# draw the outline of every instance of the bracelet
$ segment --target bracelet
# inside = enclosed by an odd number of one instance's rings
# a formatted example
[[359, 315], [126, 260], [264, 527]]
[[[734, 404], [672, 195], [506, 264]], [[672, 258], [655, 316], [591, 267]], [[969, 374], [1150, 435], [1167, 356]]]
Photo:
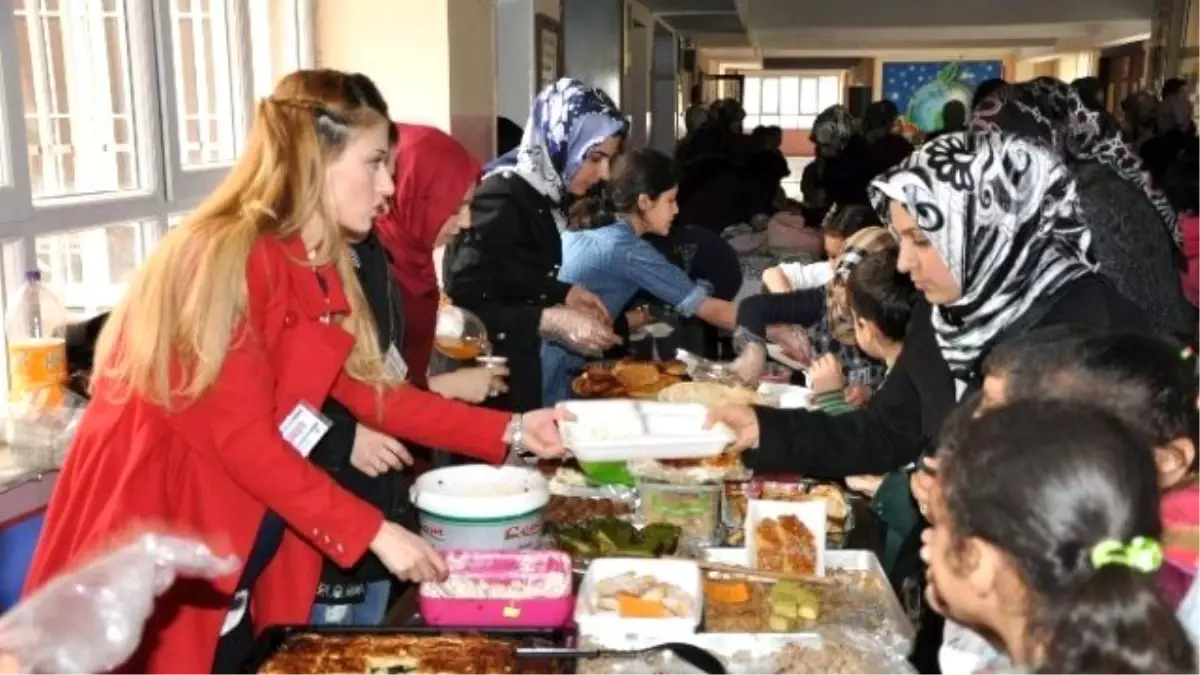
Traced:
[[514, 414], [507, 426], [505, 434], [509, 440], [508, 445], [519, 452], [524, 448], [523, 440], [524, 436], [523, 421], [523, 416], [519, 414]]

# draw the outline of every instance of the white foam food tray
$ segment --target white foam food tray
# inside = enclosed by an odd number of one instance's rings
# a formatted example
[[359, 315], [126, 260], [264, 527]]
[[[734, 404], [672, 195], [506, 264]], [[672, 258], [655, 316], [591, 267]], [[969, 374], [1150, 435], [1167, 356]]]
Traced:
[[575, 420], [560, 422], [560, 428], [565, 446], [580, 460], [589, 462], [624, 461], [639, 459], [686, 459], [712, 457], [720, 454], [734, 439], [733, 432], [722, 424], [709, 430], [703, 428], [708, 411], [703, 404], [624, 400], [574, 400], [559, 404], [574, 416]]
[[778, 518], [784, 515], [793, 515], [812, 532], [816, 548], [816, 558], [815, 575], [824, 577], [826, 548], [827, 507], [824, 500], [814, 500], [798, 502], [761, 500], [749, 500], [744, 528], [749, 564], [753, 568], [756, 557], [755, 527], [764, 518]]
[[811, 407], [812, 390], [808, 388], [794, 385], [768, 382], [764, 382], [759, 385], [757, 392], [763, 399], [769, 402], [775, 407], [782, 409], [805, 409]]
[[[701, 571], [696, 561], [679, 559], [600, 558], [591, 562], [583, 579], [577, 596], [574, 617], [580, 639], [592, 638], [607, 644], [637, 643], [646, 639], [674, 639], [695, 634], [703, 616], [703, 588]], [[661, 582], [672, 584], [691, 596], [693, 615], [659, 619], [639, 618], [622, 618], [616, 612], [596, 610], [597, 595], [596, 586], [600, 581], [630, 572], [651, 576]]]

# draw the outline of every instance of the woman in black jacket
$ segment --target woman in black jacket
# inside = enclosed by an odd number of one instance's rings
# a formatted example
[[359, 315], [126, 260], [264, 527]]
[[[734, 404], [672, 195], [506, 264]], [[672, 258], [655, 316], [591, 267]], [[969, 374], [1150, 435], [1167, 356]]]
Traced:
[[1092, 229], [1092, 251], [1103, 273], [1121, 293], [1145, 310], [1153, 329], [1161, 335], [1188, 336], [1194, 331], [1194, 316], [1178, 282], [1182, 259], [1176, 214], [1165, 194], [1154, 185], [1142, 162], [1123, 140], [1117, 123], [1103, 110], [1092, 108], [1078, 92], [1059, 80], [1044, 77], [1010, 87], [977, 110], [971, 127], [978, 132], [1004, 131], [1038, 141], [1058, 152], [1076, 179], [1083, 221]]
[[567, 226], [566, 208], [571, 197], [583, 195], [597, 182], [607, 179], [610, 159], [616, 154], [627, 123], [605, 92], [566, 77], [542, 91], [535, 101], [522, 142], [515, 153], [497, 162], [476, 191], [471, 208], [472, 225], [457, 236], [444, 254], [445, 290], [454, 303], [477, 314], [484, 323], [496, 354], [508, 358], [509, 393], [490, 400], [490, 405], [519, 413], [541, 407], [541, 345], [543, 336], [554, 338], [599, 352], [616, 342], [603, 302], [586, 288], [562, 283], [557, 279], [561, 261], [561, 232]]
[[[836, 416], [801, 410], [729, 407], [712, 414], [736, 430], [745, 465], [761, 473], [790, 472], [833, 478], [866, 473], [882, 474], [910, 465], [933, 446], [943, 422], [959, 399], [981, 386], [980, 363], [993, 346], [1040, 326], [1073, 323], [1128, 330], [1145, 330], [1145, 317], [1100, 276], [1088, 254], [1090, 234], [1079, 213], [1074, 178], [1055, 154], [1035, 143], [1006, 135], [955, 133], [926, 144], [897, 167], [872, 183], [872, 202], [900, 241], [899, 270], [908, 273], [925, 298], [915, 309], [899, 359], [865, 409]], [[897, 568], [888, 572], [905, 599], [920, 601], [919, 527], [914, 529]], [[935, 620], [927, 640], [919, 640], [917, 667], [932, 669], [928, 648], [941, 643]], [[911, 500], [904, 497], [899, 506], [912, 508]]]
[[[322, 412], [333, 424], [310, 454], [310, 461], [330, 472], [341, 485], [368, 502], [381, 508], [387, 518], [414, 532], [417, 528], [417, 520], [408, 500], [409, 479], [405, 472], [396, 470], [412, 463], [412, 457], [399, 441], [359, 424], [349, 410], [330, 397], [322, 406]], [[380, 625], [386, 613], [392, 577], [375, 555], [367, 554], [351, 569], [343, 570], [329, 560], [325, 561], [312, 615], [314, 625]], [[403, 345], [403, 312], [400, 295], [391, 278], [389, 257], [373, 230], [361, 241], [351, 245], [351, 257], [374, 319], [382, 352], [387, 355], [390, 345]], [[381, 460], [389, 463], [380, 467]]]

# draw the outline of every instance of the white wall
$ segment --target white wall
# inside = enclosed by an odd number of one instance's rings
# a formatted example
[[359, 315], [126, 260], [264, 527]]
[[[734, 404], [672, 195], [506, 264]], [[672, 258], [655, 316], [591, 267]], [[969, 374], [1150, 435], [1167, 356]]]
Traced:
[[434, 126], [450, 132], [480, 159], [490, 158], [494, 152], [496, 88], [494, 7], [493, 0], [412, 0], [377, 2], [337, 0], [314, 0], [316, 59], [319, 66], [362, 72], [373, 78], [388, 102], [393, 119]]
[[[448, 12], [449, 95], [450, 132], [480, 160], [490, 159], [495, 153], [495, 123], [497, 94], [495, 32], [495, 9], [492, 0], [445, 0], [452, 10]], [[424, 93], [418, 90], [410, 94], [416, 98]], [[422, 4], [432, 0], [419, 0]]]
[[553, 17], [558, 17], [558, 4], [551, 0], [495, 0], [496, 14], [496, 63], [498, 103], [498, 113], [523, 126], [529, 114], [531, 102], [535, 94], [536, 78], [534, 20], [536, 5], [549, 5], [554, 9]]

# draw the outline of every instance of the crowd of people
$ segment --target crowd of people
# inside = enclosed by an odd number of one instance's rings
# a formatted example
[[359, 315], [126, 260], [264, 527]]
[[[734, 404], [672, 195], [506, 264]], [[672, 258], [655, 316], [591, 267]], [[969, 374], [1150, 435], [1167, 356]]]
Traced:
[[[136, 523], [151, 522], [216, 540], [245, 563], [234, 576], [177, 584], [159, 599], [138, 651], [123, 667], [141, 672], [228, 672], [243, 663], [257, 627], [269, 624], [378, 624], [399, 585], [444, 577], [446, 564], [415, 532], [414, 514], [403, 495], [434, 449], [497, 465], [523, 452], [549, 459], [565, 455], [554, 404], [569, 396], [570, 375], [588, 359], [623, 348], [652, 318], [648, 301], [732, 337], [734, 371], [749, 382], [762, 375], [768, 341], [809, 365], [809, 386], [844, 402], [845, 409], [786, 410], [737, 405], [713, 411], [710, 422], [728, 424], [747, 468], [842, 481], [868, 497], [881, 524], [880, 559], [921, 630], [912, 661], [929, 672], [1195, 672], [1198, 491], [1196, 323], [1196, 134], [1169, 85], [1151, 134], [1140, 118], [1117, 122], [1086, 87], [1042, 77], [1027, 83], [984, 82], [971, 104], [946, 105], [944, 131], [917, 146], [899, 133], [895, 105], [877, 101], [859, 121], [840, 105], [820, 113], [810, 134], [817, 157], [804, 172], [802, 204], [788, 200], [779, 187], [788, 170], [778, 128], [742, 129], [743, 113], [733, 100], [692, 108], [675, 156], [625, 146], [627, 119], [604, 91], [563, 78], [538, 94], [519, 141], [484, 165], [441, 130], [394, 122], [377, 88], [365, 75], [310, 69], [290, 74], [260, 103], [245, 152], [222, 185], [154, 250], [103, 327], [95, 350], [90, 403], [52, 497], [26, 586], [31, 594]], [[791, 212], [819, 230], [825, 261], [767, 270], [764, 293], [734, 305], [742, 270], [720, 232], [731, 225]], [[495, 353], [508, 363], [438, 373], [430, 365], [438, 307], [443, 298], [481, 318]], [[440, 284], [433, 252], [445, 245]]]

